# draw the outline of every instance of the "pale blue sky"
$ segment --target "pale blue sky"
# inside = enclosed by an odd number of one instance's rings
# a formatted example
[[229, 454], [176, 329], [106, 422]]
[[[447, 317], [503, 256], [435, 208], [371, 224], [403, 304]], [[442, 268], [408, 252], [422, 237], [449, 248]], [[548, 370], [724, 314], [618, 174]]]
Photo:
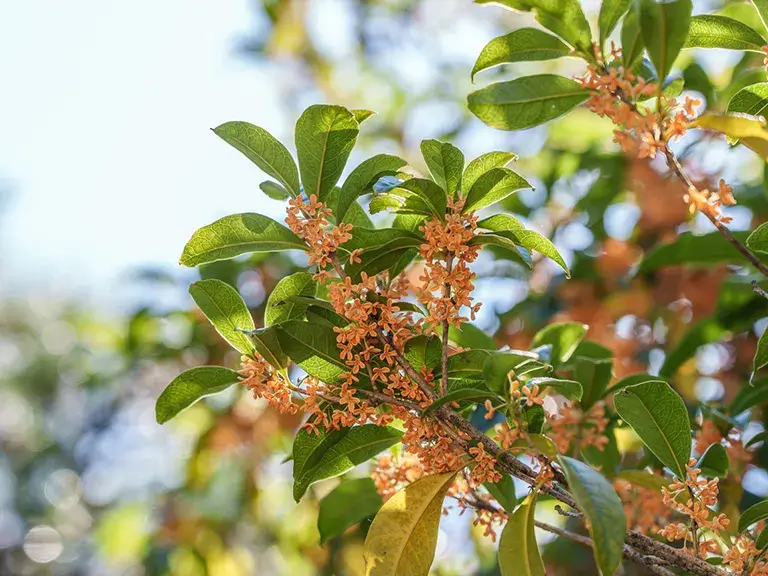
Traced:
[[250, 28], [254, 15], [247, 0], [130, 0], [29, 0], [0, 2], [0, 74], [3, 85], [0, 109], [0, 181], [6, 202], [0, 218], [0, 292], [31, 293], [60, 297], [81, 294], [108, 303], [120, 271], [140, 263], [174, 264], [187, 237], [195, 228], [227, 213], [256, 210], [277, 215], [282, 206], [265, 198], [257, 189], [262, 174], [207, 130], [225, 121], [238, 118], [261, 124], [283, 139], [292, 133], [275, 100], [279, 92], [269, 88], [269, 70], [237, 58], [233, 53], [237, 36]]

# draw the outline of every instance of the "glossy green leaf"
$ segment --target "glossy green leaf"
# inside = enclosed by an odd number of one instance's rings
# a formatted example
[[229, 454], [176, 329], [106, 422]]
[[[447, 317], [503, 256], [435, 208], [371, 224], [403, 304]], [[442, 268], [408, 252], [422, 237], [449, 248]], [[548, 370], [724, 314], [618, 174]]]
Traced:
[[635, 70], [643, 54], [644, 47], [638, 14], [635, 8], [631, 7], [624, 19], [621, 32], [622, 60], [624, 67], [631, 70]]
[[644, 45], [657, 72], [659, 79], [665, 80], [673, 65], [675, 60], [687, 39], [691, 19], [692, 5], [691, 0], [638, 0], [640, 26]]
[[324, 383], [333, 383], [344, 373], [348, 371], [348, 367], [340, 357], [340, 351], [337, 346], [336, 334], [330, 326], [293, 320], [278, 325], [278, 338], [282, 348], [289, 358], [309, 374], [318, 378]]
[[509, 152], [501, 152], [496, 151], [483, 154], [469, 162], [463, 174], [461, 186], [465, 197], [480, 176], [493, 168], [501, 168], [506, 167], [509, 163], [518, 159], [516, 154]]
[[729, 457], [723, 445], [719, 443], [712, 443], [701, 456], [695, 466], [701, 470], [703, 475], [710, 478], [717, 477], [725, 478], [729, 470]]
[[576, 322], [560, 322], [558, 323], [552, 323], [538, 332], [534, 337], [532, 341], [532, 347], [538, 347], [548, 345], [552, 345], [552, 350], [550, 356], [550, 363], [556, 365], [564, 362], [568, 360], [574, 352], [579, 344], [585, 337], [588, 329], [587, 325]]
[[589, 531], [594, 544], [593, 552], [597, 565], [604, 576], [612, 575], [621, 562], [626, 535], [626, 520], [623, 504], [609, 482], [599, 473], [586, 464], [575, 459], [560, 455], [558, 462], [563, 469], [570, 489], [580, 509], [588, 521]]
[[691, 18], [689, 35], [683, 48], [716, 48], [736, 50], [761, 52], [761, 47], [767, 43], [759, 33], [747, 25], [734, 19], [724, 16], [708, 14], [704, 15], [698, 15]]
[[498, 256], [513, 261], [529, 269], [533, 269], [533, 264], [529, 254], [520, 249], [518, 245], [515, 241], [506, 236], [493, 233], [478, 233], [468, 243], [469, 245], [490, 246], [494, 246], [502, 249], [504, 251]]
[[515, 509], [517, 502], [515, 483], [512, 477], [507, 474], [503, 474], [501, 478], [498, 482], [485, 482], [483, 485], [502, 508], [506, 511], [510, 513]]
[[296, 125], [295, 140], [301, 178], [305, 194], [309, 196], [314, 195], [321, 201], [325, 201], [326, 195], [334, 188], [342, 173], [350, 153], [355, 144], [359, 130], [359, 125], [353, 114], [344, 107], [331, 105], [314, 105], [307, 108], [299, 118]]
[[448, 359], [448, 372], [450, 377], [457, 378], [464, 378], [483, 379], [483, 367], [487, 358], [491, 355], [489, 351], [483, 350], [469, 350], [450, 355]]
[[526, 382], [526, 386], [530, 387], [536, 385], [541, 389], [550, 388], [561, 395], [581, 401], [583, 393], [583, 387], [579, 382], [572, 380], [566, 380], [557, 378], [545, 377], [532, 378]]
[[376, 114], [376, 112], [370, 110], [362, 109], [352, 109], [350, 111], [354, 117], [358, 124], [362, 124], [366, 120]]
[[768, 500], [765, 500], [750, 507], [741, 514], [738, 525], [738, 533], [742, 532], [752, 525], [760, 521], [768, 519]]
[[551, 458], [555, 458], [559, 453], [553, 441], [547, 436], [540, 434], [529, 434], [524, 438], [518, 438], [512, 445], [513, 448], [519, 449], [521, 448], [531, 452], [531, 446], [540, 453]]
[[320, 501], [318, 508], [318, 516], [317, 525], [320, 536], [321, 545], [330, 538], [341, 535], [349, 528], [357, 524], [368, 517], [375, 515], [382, 506], [383, 500], [371, 478], [360, 478], [344, 481]]
[[763, 24], [768, 29], [768, 0], [752, 0], [752, 4], [754, 5]]
[[758, 550], [763, 550], [768, 547], [768, 530], [763, 529], [757, 536], [756, 542], [756, 546]]
[[334, 211], [337, 222], [343, 221], [352, 205], [359, 196], [371, 191], [374, 183], [383, 176], [393, 174], [402, 167], [406, 165], [406, 161], [393, 155], [379, 154], [362, 162], [351, 172], [342, 185]]
[[502, 576], [546, 576], [544, 564], [536, 540], [534, 527], [535, 507], [535, 494], [533, 494], [511, 515], [504, 528], [500, 537], [498, 555], [500, 571]]
[[691, 428], [687, 410], [681, 397], [665, 382], [651, 381], [625, 388], [614, 395], [614, 406], [620, 417], [633, 428], [643, 442], [656, 457], [680, 478], [686, 478], [686, 466], [691, 454]]
[[497, 351], [484, 357], [481, 372], [484, 380], [488, 389], [500, 394], [508, 394], [509, 379], [508, 375], [510, 371], [517, 370], [523, 371], [534, 366], [541, 366], [542, 364], [539, 360], [539, 356], [534, 353], [526, 351], [509, 350], [505, 351]]
[[199, 366], [191, 369], [177, 376], [165, 389], [158, 398], [156, 402], [156, 420], [160, 425], [173, 418], [185, 409], [204, 397], [220, 392], [239, 381], [239, 376], [237, 372], [226, 368], [215, 366]]
[[454, 479], [456, 472], [443, 474], [424, 476], [398, 492], [387, 501], [376, 516], [368, 532], [364, 546], [365, 576], [424, 576], [428, 574], [434, 557], [444, 498]]
[[[643, 259], [637, 272], [641, 274], [650, 272], [666, 266], [715, 264], [732, 262], [737, 263], [746, 263], [744, 257], [724, 238], [720, 232], [713, 232], [702, 235], [695, 235], [689, 232], [680, 233], [671, 243], [659, 245], [650, 251]], [[747, 233], [737, 231], [733, 233], [736, 238], [743, 242], [746, 238]]]
[[237, 291], [227, 283], [216, 279], [209, 279], [195, 282], [189, 286], [189, 292], [197, 305], [222, 337], [234, 348], [243, 354], [249, 355], [254, 351], [254, 346], [250, 339], [241, 331], [246, 330], [253, 330], [255, 327], [253, 319], [245, 303]]
[[431, 176], [435, 183], [446, 192], [449, 196], [453, 196], [460, 188], [462, 175], [464, 168], [464, 154], [452, 144], [432, 139], [421, 141], [421, 151]]
[[531, 250], [536, 251], [551, 259], [564, 269], [566, 273], [566, 277], [570, 277], [570, 271], [566, 263], [553, 243], [549, 239], [535, 231], [525, 229], [522, 223], [511, 215], [505, 214], [497, 214], [478, 222], [478, 227], [484, 229], [490, 230], [498, 234], [504, 235], [512, 239], [522, 246]]
[[492, 337], [479, 328], [469, 323], [462, 323], [460, 328], [450, 324], [448, 336], [449, 341], [454, 343], [460, 347], [473, 349], [496, 350], [496, 345]]
[[257, 352], [273, 367], [279, 370], [284, 369], [288, 367], [289, 361], [287, 356], [282, 349], [278, 336], [278, 329], [274, 326], [244, 332], [250, 339]]
[[703, 95], [708, 104], [715, 102], [715, 89], [706, 71], [697, 62], [693, 62], [687, 66], [683, 72], [683, 76], [685, 88], [689, 90], [697, 91]]
[[292, 448], [293, 472], [294, 485], [301, 478], [309, 474], [309, 471], [316, 467], [329, 449], [341, 441], [349, 432], [352, 428], [345, 428], [329, 431], [320, 426], [317, 432], [311, 432], [302, 426], [295, 436]]
[[599, 34], [599, 45], [603, 47], [606, 41], [613, 31], [621, 18], [625, 15], [632, 5], [632, 0], [603, 0], [601, 4], [598, 20]]
[[181, 265], [192, 267], [202, 264], [235, 257], [244, 254], [254, 252], [274, 252], [294, 249], [305, 250], [306, 246], [303, 241], [287, 228], [265, 216], [253, 213], [245, 213], [226, 216], [197, 230], [184, 248], [180, 261]]
[[472, 81], [477, 73], [507, 63], [526, 61], [538, 61], [554, 59], [566, 56], [571, 52], [570, 48], [558, 38], [538, 29], [532, 28], [519, 28], [510, 33], [492, 40], [483, 48], [475, 63], [471, 73]]
[[590, 94], [577, 81], [557, 75], [544, 74], [519, 78], [508, 82], [495, 83], [470, 94], [468, 98], [469, 110], [485, 123], [492, 127], [505, 130], [521, 130], [540, 125], [563, 115], [586, 100]]
[[546, 413], [543, 407], [537, 404], [529, 404], [531, 405], [526, 405], [522, 412], [522, 420], [525, 430], [530, 434], [540, 435], [546, 422]]
[[587, 410], [603, 397], [605, 392], [612, 377], [613, 363], [613, 359], [596, 359], [579, 357], [575, 357], [574, 362], [574, 378], [583, 386], [583, 396], [581, 400], [583, 409]]
[[424, 334], [413, 337], [405, 343], [404, 356], [415, 370], [419, 371], [423, 368], [429, 369], [433, 369], [441, 362], [442, 346], [439, 338], [434, 335], [422, 335]]
[[462, 402], [481, 403], [489, 399], [496, 403], [503, 403], [503, 398], [493, 393], [486, 390], [473, 389], [469, 388], [463, 388], [448, 393], [436, 399], [424, 412], [424, 414], [429, 414], [437, 410], [442, 406], [454, 402]]
[[269, 197], [276, 200], [285, 200], [291, 198], [291, 194], [280, 184], [270, 181], [265, 181], [259, 184], [259, 188]]
[[361, 426], [354, 426], [336, 443], [330, 446], [322, 455], [316, 465], [304, 468], [300, 475], [294, 475], [293, 498], [298, 502], [312, 484], [319, 481], [338, 476], [361, 464], [400, 441], [403, 432], [391, 427], [379, 426], [372, 424], [366, 424]]
[[[763, 223], [750, 234], [746, 241], [747, 247], [751, 250], [764, 253], [768, 253], [768, 223]], [[766, 100], [766, 106], [768, 106], [768, 100]]]
[[582, 10], [580, 0], [474, 0], [479, 4], [498, 4], [513, 10], [533, 13], [537, 21], [543, 26], [556, 34], [585, 55], [590, 56], [592, 47], [591, 32], [589, 24]]
[[441, 219], [444, 219], [446, 210], [447, 202], [446, 192], [435, 183], [430, 180], [418, 178], [412, 178], [399, 185], [395, 190], [404, 190], [413, 193], [427, 205], [431, 214]]
[[516, 191], [532, 187], [526, 180], [514, 172], [506, 168], [492, 168], [479, 177], [468, 192], [463, 210], [464, 213], [473, 212], [494, 204], [502, 200]]
[[281, 279], [271, 293], [268, 299], [264, 315], [265, 326], [275, 325], [288, 320], [303, 319], [307, 305], [293, 299], [293, 297], [314, 297], [317, 289], [317, 283], [313, 278], [312, 274], [305, 272], [298, 272]]
[[212, 130], [215, 134], [242, 153], [268, 175], [278, 180], [291, 196], [296, 197], [300, 192], [298, 173], [295, 162], [286, 147], [267, 131], [260, 127], [244, 122], [235, 121], [223, 124]]

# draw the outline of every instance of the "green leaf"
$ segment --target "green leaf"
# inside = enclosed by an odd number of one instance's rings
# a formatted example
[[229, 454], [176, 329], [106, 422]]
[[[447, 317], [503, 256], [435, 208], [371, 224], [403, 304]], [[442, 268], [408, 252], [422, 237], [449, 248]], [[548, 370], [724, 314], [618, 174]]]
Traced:
[[454, 402], [462, 402], [481, 403], [488, 399], [494, 400], [498, 402], [503, 402], [503, 398], [489, 391], [469, 388], [462, 388], [446, 394], [436, 399], [424, 412], [425, 415], [434, 412], [442, 406]]
[[412, 178], [400, 184], [393, 192], [400, 190], [404, 190], [414, 194], [426, 204], [431, 214], [444, 220], [447, 202], [446, 192], [435, 183], [430, 180], [417, 178]]
[[340, 357], [340, 351], [337, 346], [336, 334], [330, 326], [293, 320], [277, 325], [280, 345], [289, 358], [309, 374], [318, 378], [324, 383], [333, 383], [344, 373], [350, 370]]
[[690, 22], [690, 32], [683, 48], [714, 48], [760, 52], [766, 41], [757, 31], [737, 20], [724, 16], [707, 14], [694, 16]]
[[725, 478], [728, 474], [729, 468], [729, 457], [723, 445], [719, 443], [712, 443], [697, 461], [696, 468], [701, 469], [703, 475], [710, 478], [717, 477]]
[[372, 479], [366, 477], [344, 481], [320, 501], [318, 508], [318, 516], [317, 525], [320, 536], [321, 545], [330, 538], [341, 535], [349, 528], [357, 524], [368, 517], [376, 514], [382, 505], [383, 501]]
[[625, 388], [613, 396], [615, 408], [621, 418], [633, 428], [643, 442], [658, 459], [681, 479], [686, 478], [686, 466], [691, 454], [691, 428], [687, 410], [681, 397], [665, 382], [651, 381]]
[[359, 130], [359, 125], [353, 114], [344, 107], [329, 105], [313, 105], [306, 109], [299, 118], [296, 125], [295, 140], [302, 182], [305, 194], [309, 197], [314, 194], [320, 201], [325, 201], [326, 195], [333, 189], [340, 177], [350, 153], [355, 144]]
[[488, 389], [501, 394], [508, 395], [509, 380], [508, 375], [510, 371], [518, 369], [522, 371], [533, 366], [542, 365], [537, 354], [526, 351], [509, 350], [507, 351], [498, 351], [488, 355], [483, 358], [482, 370], [482, 376], [486, 383]]
[[768, 440], [768, 431], [765, 430], [756, 434], [745, 444], [745, 448], [748, 448], [753, 445], [759, 442], [764, 442]]
[[270, 181], [265, 181], [259, 184], [259, 188], [269, 197], [276, 200], [285, 200], [291, 197], [290, 193], [281, 185], [277, 183]]
[[728, 411], [731, 415], [736, 416], [751, 408], [768, 402], [768, 380], [762, 378], [754, 381], [751, 385], [743, 386], [737, 395], [735, 396], [730, 405]]
[[690, 127], [697, 127], [722, 133], [732, 140], [736, 140], [754, 151], [762, 158], [768, 161], [768, 131], [764, 121], [759, 119], [732, 115], [722, 115], [708, 112], [703, 114], [690, 123]]
[[354, 109], [350, 111], [354, 117], [358, 124], [362, 124], [366, 120], [377, 113], [374, 111], [362, 109]]
[[660, 493], [662, 488], [668, 488], [671, 483], [670, 479], [644, 470], [623, 470], [616, 474], [615, 477], [626, 481], [633, 485], [655, 491]]
[[180, 259], [180, 265], [191, 267], [219, 260], [228, 259], [251, 252], [274, 252], [294, 249], [305, 250], [306, 246], [302, 240], [286, 228], [268, 217], [253, 213], [244, 213], [226, 216], [196, 231], [186, 245]]
[[432, 139], [421, 141], [421, 150], [428, 169], [435, 183], [450, 196], [454, 196], [456, 192], [460, 189], [462, 173], [464, 169], [464, 155], [460, 150], [451, 144]]
[[298, 296], [305, 297], [314, 297], [317, 290], [317, 282], [313, 279], [313, 275], [305, 272], [298, 272], [281, 279], [274, 288], [268, 299], [264, 315], [265, 326], [277, 324], [288, 320], [303, 319], [307, 305], [296, 301], [291, 298]]
[[400, 441], [403, 433], [395, 428], [368, 424], [360, 426], [354, 426], [336, 443], [330, 446], [322, 455], [316, 465], [304, 468], [299, 476], [294, 475], [293, 495], [296, 502], [300, 500], [312, 484], [322, 480], [338, 476], [361, 464]]
[[738, 525], [738, 533], [742, 532], [752, 525], [762, 520], [768, 519], [768, 500], [764, 500], [752, 506], [741, 514]]
[[222, 337], [234, 348], [245, 355], [251, 355], [255, 346], [241, 330], [253, 330], [255, 327], [253, 319], [245, 303], [235, 289], [226, 283], [216, 279], [209, 279], [195, 282], [189, 286], [189, 292], [197, 305]]
[[768, 530], [763, 529], [757, 536], [756, 542], [756, 546], [758, 550], [763, 550], [768, 547]]
[[486, 153], [474, 159], [469, 163], [464, 171], [461, 186], [465, 197], [469, 191], [481, 175], [493, 168], [502, 168], [511, 162], [517, 160], [518, 156], [515, 153], [494, 151]]
[[765, 330], [758, 340], [757, 348], [753, 363], [753, 371], [756, 372], [768, 365], [768, 330]]
[[442, 513], [443, 500], [455, 477], [455, 471], [445, 474], [424, 476], [398, 492], [387, 501], [376, 516], [368, 532], [364, 546], [365, 576], [420, 576], [428, 574], [434, 557], [437, 540], [439, 523]]
[[467, 213], [476, 211], [500, 201], [516, 191], [532, 187], [526, 180], [514, 172], [506, 168], [492, 168], [479, 177], [468, 192], [462, 213]]
[[583, 409], [587, 410], [604, 396], [605, 391], [612, 377], [613, 362], [612, 359], [596, 359], [575, 357], [574, 377], [583, 387], [584, 392], [581, 401]]
[[423, 368], [430, 369], [435, 368], [441, 361], [442, 347], [439, 337], [432, 335], [422, 335], [424, 334], [412, 338], [406, 342], [404, 350], [404, 356], [417, 372]]
[[541, 25], [550, 30], [588, 57], [592, 56], [591, 30], [588, 22], [582, 10], [580, 0], [474, 0], [479, 4], [498, 4], [513, 10], [533, 13], [536, 19]]
[[696, 62], [692, 62], [685, 69], [683, 73], [684, 84], [686, 89], [700, 92], [704, 97], [708, 104], [715, 102], [715, 89], [705, 70]]
[[[359, 281], [363, 272], [371, 276], [396, 267], [406, 255], [412, 254], [411, 259], [415, 257], [416, 249], [422, 241], [404, 237], [397, 238], [396, 238], [379, 247], [365, 251], [360, 254], [360, 262], [347, 264], [345, 267], [346, 274], [354, 281]], [[391, 277], [395, 277], [393, 273]]]
[[328, 431], [321, 426], [316, 433], [309, 432], [306, 428], [301, 427], [295, 436], [292, 448], [293, 464], [293, 474], [294, 484], [302, 477], [306, 475], [315, 468], [329, 449], [341, 441], [349, 432], [352, 428], [344, 428], [337, 430]]
[[287, 355], [283, 351], [278, 336], [277, 327], [273, 326], [266, 328], [258, 329], [242, 332], [250, 338], [253, 345], [260, 355], [273, 367], [279, 370], [286, 369], [289, 363]]
[[[768, 253], [768, 223], [763, 223], [748, 236], [746, 243], [748, 248], [751, 250], [764, 253]], [[768, 107], [768, 100], [766, 100], [766, 104]], [[768, 83], [765, 84], [768, 88]]]
[[633, 374], [618, 381], [603, 393], [603, 398], [622, 389], [627, 387], [652, 381], [664, 382], [657, 376], [653, 376], [649, 374], [641, 373]]
[[[695, 235], [689, 232], [679, 234], [671, 243], [660, 245], [650, 251], [643, 259], [638, 270], [638, 274], [645, 274], [666, 266], [689, 265], [689, 266], [725, 263], [744, 263], [746, 259], [718, 231], [702, 235]], [[734, 236], [741, 241], [745, 241], [747, 233], [743, 232], [733, 232]]]
[[763, 24], [768, 29], [768, 0], [752, 0], [752, 4], [754, 5]]
[[467, 244], [485, 246], [487, 245], [496, 246], [504, 250], [503, 257], [522, 265], [530, 269], [534, 268], [532, 262], [528, 253], [522, 251], [515, 242], [506, 236], [490, 233], [478, 233]]
[[448, 372], [450, 377], [457, 378], [463, 378], [482, 379], [484, 374], [483, 367], [486, 360], [491, 354], [485, 350], [469, 350], [450, 355], [448, 359]]
[[495, 83], [468, 95], [468, 104], [470, 111], [486, 124], [497, 129], [510, 130], [521, 130], [540, 125], [563, 115], [583, 102], [589, 97], [589, 92], [580, 86], [578, 82], [558, 75], [544, 74], [519, 78], [508, 82]]
[[584, 338], [588, 330], [588, 326], [584, 324], [576, 322], [562, 322], [558, 323], [553, 323], [541, 330], [535, 335], [532, 341], [532, 347], [538, 347], [546, 345], [552, 345], [552, 350], [550, 356], [550, 363], [556, 365], [564, 362], [568, 360], [574, 352], [579, 344]]
[[498, 554], [501, 576], [546, 576], [545, 567], [538, 548], [534, 528], [535, 506], [535, 493], [528, 497], [510, 517], [505, 526], [500, 538]]
[[528, 434], [527, 438], [519, 438], [512, 444], [512, 448], [522, 448], [530, 451], [530, 447], [531, 445], [542, 454], [551, 458], [556, 458], [559, 453], [553, 441], [547, 436], [539, 434]]
[[691, 0], [638, 0], [640, 26], [644, 45], [661, 81], [666, 78], [676, 58], [686, 41], [691, 20], [692, 4]]
[[215, 366], [199, 366], [191, 369], [177, 376], [165, 389], [158, 398], [156, 404], [156, 421], [160, 424], [165, 423], [202, 398], [222, 391], [239, 381], [239, 376], [237, 372], [226, 368]]
[[582, 385], [577, 381], [546, 377], [531, 378], [526, 382], [526, 386], [530, 387], [537, 385], [540, 389], [551, 388], [564, 396], [575, 399], [579, 401], [582, 399], [583, 391]]
[[460, 329], [453, 325], [449, 326], [448, 340], [463, 348], [490, 350], [496, 350], [496, 345], [492, 337], [479, 328], [469, 323], [462, 323]]
[[634, 69], [636, 65], [642, 56], [644, 48], [638, 14], [634, 8], [630, 8], [623, 22], [621, 33], [622, 55], [622, 63], [626, 69]]
[[522, 414], [522, 418], [525, 430], [529, 433], [539, 435], [541, 434], [543, 427], [546, 422], [546, 414], [544, 409], [541, 405], [535, 404], [525, 406]]
[[297, 197], [300, 192], [298, 173], [295, 162], [287, 148], [263, 128], [244, 122], [235, 121], [223, 124], [212, 130], [215, 134], [242, 153], [265, 173], [279, 181], [292, 197]]
[[522, 246], [531, 250], [536, 251], [551, 259], [564, 269], [566, 277], [570, 278], [570, 270], [554, 244], [547, 238], [537, 232], [525, 229], [522, 223], [511, 215], [503, 214], [497, 214], [478, 222], [478, 227], [489, 230], [512, 239]]
[[384, 228], [380, 229], [370, 228], [356, 228], [352, 237], [340, 247], [343, 250], [349, 252], [356, 250], [360, 250], [364, 253], [370, 250], [379, 248], [388, 244], [396, 240], [402, 240], [402, 245], [415, 247], [424, 242], [424, 238], [408, 230], [392, 228]]
[[600, 10], [598, 19], [599, 31], [599, 44], [602, 49], [607, 39], [611, 34], [617, 25], [620, 19], [625, 15], [632, 5], [632, 0], [603, 0]]
[[563, 469], [570, 489], [580, 509], [588, 521], [589, 531], [594, 544], [594, 558], [603, 576], [611, 576], [621, 562], [626, 535], [626, 520], [623, 504], [609, 482], [600, 474], [583, 462], [561, 455], [557, 461]]
[[514, 510], [517, 504], [516, 490], [514, 480], [510, 475], [504, 474], [498, 482], [485, 482], [483, 485], [502, 508], [506, 511], [510, 513]]
[[558, 38], [536, 28], [520, 28], [510, 33], [492, 40], [484, 47], [477, 59], [471, 73], [471, 80], [478, 73], [506, 63], [549, 60], [567, 56], [571, 51], [569, 47]]
[[358, 197], [372, 190], [373, 185], [381, 176], [391, 175], [407, 164], [405, 160], [395, 156], [384, 154], [379, 154], [362, 162], [351, 172], [342, 185], [334, 212], [338, 223], [343, 221], [349, 209]]

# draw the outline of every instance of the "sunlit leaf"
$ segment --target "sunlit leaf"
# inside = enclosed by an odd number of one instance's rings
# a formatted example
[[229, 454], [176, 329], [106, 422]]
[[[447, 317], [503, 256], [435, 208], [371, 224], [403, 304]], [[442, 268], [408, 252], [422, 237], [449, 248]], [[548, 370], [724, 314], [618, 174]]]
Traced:
[[691, 18], [689, 35], [683, 48], [714, 48], [761, 52], [761, 47], [767, 43], [757, 31], [737, 20], [725, 16], [706, 14], [708, 15], [698, 15]]
[[731, 402], [728, 411], [729, 414], [736, 416], [749, 409], [755, 406], [768, 403], [768, 379], [764, 378], [757, 378], [749, 385], [742, 386], [738, 393]]
[[298, 173], [295, 163], [289, 151], [277, 139], [264, 129], [246, 122], [235, 121], [223, 124], [213, 130], [214, 133], [241, 152], [263, 171], [280, 182], [292, 197], [297, 197], [300, 192]]
[[491, 127], [506, 130], [521, 130], [540, 125], [563, 115], [586, 100], [590, 94], [579, 83], [569, 78], [547, 74], [519, 78], [508, 82], [495, 83], [468, 95], [468, 105], [471, 112]]
[[484, 357], [481, 369], [483, 379], [484, 379], [488, 388], [493, 391], [500, 394], [508, 394], [507, 390], [509, 385], [509, 380], [508, 375], [510, 371], [516, 370], [524, 371], [530, 368], [543, 365], [540, 361], [538, 355], [532, 352], [512, 350], [506, 350], [504, 351], [497, 351]]
[[245, 303], [237, 291], [226, 283], [216, 279], [209, 279], [195, 282], [189, 286], [189, 292], [197, 305], [224, 339], [234, 348], [243, 354], [248, 355], [253, 352], [254, 346], [249, 338], [240, 331], [245, 330], [253, 330], [255, 327], [253, 319]]
[[366, 576], [427, 576], [434, 557], [439, 523], [442, 513], [443, 500], [455, 476], [455, 472], [445, 474], [425, 476], [410, 484], [390, 498], [379, 511], [370, 528], [365, 541], [364, 552]]
[[[768, 253], [768, 223], [763, 223], [750, 234], [746, 241], [747, 247], [751, 250], [764, 253]], [[768, 99], [765, 104], [768, 105]]]
[[323, 382], [333, 383], [344, 373], [348, 371], [348, 367], [340, 357], [340, 351], [337, 345], [336, 334], [330, 326], [293, 320], [278, 325], [278, 338], [282, 348], [289, 358], [309, 374], [318, 378]]
[[566, 397], [575, 399], [581, 401], [583, 393], [583, 387], [579, 382], [572, 380], [566, 380], [557, 378], [545, 377], [532, 378], [526, 382], [526, 386], [532, 386], [537, 385], [541, 389], [550, 388]]
[[406, 165], [406, 161], [398, 157], [385, 154], [379, 154], [360, 163], [350, 174], [344, 182], [339, 193], [334, 212], [337, 222], [343, 221], [348, 211], [357, 198], [363, 194], [372, 191], [374, 183], [379, 180], [382, 176], [394, 174], [398, 170]]
[[204, 397], [220, 392], [239, 381], [239, 376], [237, 372], [226, 368], [215, 366], [199, 366], [191, 369], [177, 376], [165, 389], [156, 401], [156, 419], [158, 423], [162, 424], [173, 418], [185, 409]]
[[768, 29], [768, 0], [752, 0], [752, 3], [755, 7], [764, 26]]
[[561, 455], [557, 461], [563, 469], [570, 489], [580, 509], [588, 521], [589, 532], [594, 544], [593, 551], [596, 563], [604, 576], [611, 576], [621, 562], [626, 535], [626, 519], [623, 504], [609, 482], [599, 473], [583, 462]]
[[449, 196], [453, 196], [460, 188], [462, 175], [464, 168], [464, 155], [460, 150], [451, 144], [432, 139], [421, 141], [421, 150], [428, 169], [435, 183], [446, 192]]
[[374, 111], [362, 109], [352, 109], [350, 111], [354, 117], [358, 124], [362, 124], [366, 120], [377, 113]]
[[691, 428], [687, 410], [682, 399], [668, 384], [658, 381], [651, 381], [625, 388], [613, 396], [615, 408], [621, 418], [633, 428], [643, 442], [657, 458], [680, 478], [686, 478], [686, 468], [691, 452]]
[[500, 201], [516, 191], [532, 187], [526, 180], [514, 172], [506, 168], [493, 168], [479, 176], [467, 194], [463, 212], [466, 213], [476, 211]]
[[341, 475], [393, 445], [400, 442], [403, 433], [395, 428], [370, 424], [349, 428], [348, 432], [336, 442], [328, 447], [313, 466], [305, 466], [299, 475], [294, 474], [293, 496], [297, 502], [302, 498], [309, 486], [319, 481]]
[[753, 371], [756, 372], [768, 365], [768, 330], [765, 330], [762, 334], [758, 341], [757, 348], [753, 363]]
[[600, 47], [604, 46], [607, 39], [611, 34], [617, 25], [620, 19], [625, 15], [632, 5], [632, 0], [603, 0], [601, 4], [598, 21], [599, 29], [599, 43]]
[[568, 360], [574, 352], [579, 344], [585, 337], [588, 329], [587, 325], [576, 322], [561, 322], [557, 323], [552, 323], [538, 332], [534, 337], [532, 343], [532, 347], [538, 347], [546, 345], [552, 345], [552, 350], [549, 361], [553, 364], [559, 364]]
[[691, 20], [692, 4], [691, 0], [638, 0], [640, 26], [644, 45], [657, 72], [659, 79], [663, 81], [667, 76], [673, 65], [676, 58], [686, 41]]
[[509, 163], [518, 159], [516, 154], [509, 152], [501, 152], [495, 151], [486, 153], [474, 159], [469, 163], [464, 171], [461, 184], [464, 195], [465, 197], [469, 191], [480, 176], [493, 168], [501, 168], [506, 167]]
[[259, 184], [259, 188], [269, 197], [276, 200], [285, 200], [291, 197], [290, 193], [280, 184], [270, 181], [265, 181]]
[[321, 545], [330, 538], [343, 534], [348, 529], [368, 517], [377, 513], [382, 504], [382, 498], [378, 492], [372, 478], [360, 478], [344, 481], [321, 500], [318, 507], [318, 516], [317, 525], [320, 536]]
[[302, 240], [287, 228], [265, 216], [253, 213], [244, 213], [226, 216], [196, 231], [186, 245], [180, 259], [180, 264], [191, 267], [210, 262], [226, 259], [253, 252], [274, 252], [295, 249], [305, 250], [306, 246]]
[[312, 274], [305, 272], [298, 272], [281, 279], [277, 284], [269, 296], [264, 314], [264, 325], [268, 326], [289, 320], [302, 319], [307, 306], [291, 299], [297, 296], [313, 297], [317, 289], [317, 283], [313, 278]]
[[631, 6], [623, 22], [621, 33], [622, 57], [622, 62], [625, 68], [635, 70], [638, 62], [641, 58], [643, 53], [644, 47], [637, 10]]
[[485, 46], [478, 57], [471, 73], [472, 81], [477, 73], [503, 64], [524, 61], [537, 61], [554, 59], [568, 55], [571, 51], [569, 47], [558, 38], [538, 29], [530, 28], [519, 28], [510, 33], [492, 40]]
[[546, 576], [546, 571], [538, 547], [534, 530], [535, 502], [535, 493], [526, 499], [510, 517], [500, 537], [498, 555], [500, 571], [502, 576]]
[[426, 204], [431, 214], [441, 219], [444, 219], [447, 202], [446, 192], [435, 183], [430, 180], [418, 178], [412, 178], [402, 183], [395, 190], [404, 190], [414, 194]]
[[355, 144], [359, 130], [359, 125], [353, 114], [343, 106], [325, 105], [314, 105], [307, 108], [296, 122], [295, 140], [300, 172], [304, 191], [307, 196], [315, 195], [319, 200], [324, 201], [327, 194], [333, 189], [340, 177], [350, 153]]
[[757, 153], [763, 160], [768, 160], [768, 130], [764, 121], [754, 118], [730, 115], [723, 115], [706, 112], [692, 122], [689, 126], [711, 130], [721, 133], [732, 139], [737, 140]]

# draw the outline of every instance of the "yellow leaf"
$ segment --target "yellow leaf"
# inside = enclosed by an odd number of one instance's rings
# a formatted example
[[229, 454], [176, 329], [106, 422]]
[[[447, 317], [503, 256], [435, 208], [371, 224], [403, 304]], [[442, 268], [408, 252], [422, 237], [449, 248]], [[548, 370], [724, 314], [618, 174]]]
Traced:
[[364, 553], [366, 568], [365, 576], [427, 576], [434, 557], [443, 502], [445, 495], [453, 480], [456, 472], [443, 474], [426, 476], [409, 485], [390, 498], [378, 512], [370, 528], [365, 542]]
[[501, 535], [498, 554], [501, 576], [545, 576], [545, 570], [535, 537], [534, 525], [535, 493], [530, 495], [509, 519]]
[[768, 129], [763, 121], [756, 118], [744, 115], [725, 115], [710, 113], [705, 113], [690, 124], [690, 126], [719, 132], [725, 135], [730, 139], [737, 140], [760, 155], [764, 160], [768, 160]]

